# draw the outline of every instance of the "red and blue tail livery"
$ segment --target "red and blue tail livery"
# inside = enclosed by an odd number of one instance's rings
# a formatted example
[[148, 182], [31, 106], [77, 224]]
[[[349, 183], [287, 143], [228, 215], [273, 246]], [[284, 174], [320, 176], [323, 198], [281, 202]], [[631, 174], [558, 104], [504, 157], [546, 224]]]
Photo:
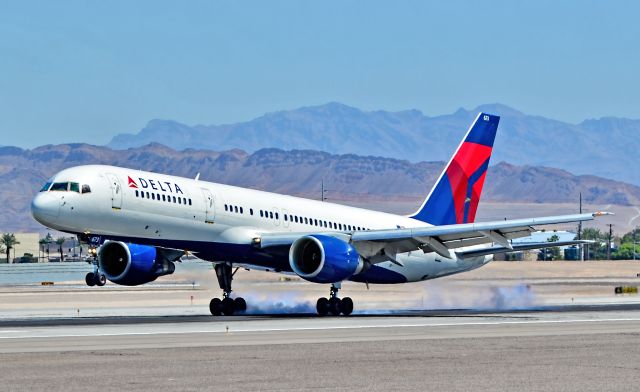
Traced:
[[467, 223], [474, 222], [493, 146], [500, 117], [484, 113], [480, 113], [472, 124], [465, 137], [424, 202], [420, 209], [410, 217], [434, 225], [443, 225]]

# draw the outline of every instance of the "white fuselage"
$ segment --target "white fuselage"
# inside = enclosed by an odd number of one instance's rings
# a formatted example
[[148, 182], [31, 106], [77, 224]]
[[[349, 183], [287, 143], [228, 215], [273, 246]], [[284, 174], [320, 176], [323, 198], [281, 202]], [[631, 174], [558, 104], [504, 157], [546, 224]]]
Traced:
[[[251, 240], [266, 232], [325, 233], [429, 226], [423, 222], [402, 216], [290, 196], [178, 177], [111, 166], [93, 165], [65, 169], [49, 180], [54, 183], [76, 182], [79, 189], [87, 185], [89, 192], [66, 190], [52, 190], [41, 192], [33, 199], [32, 208], [34, 217], [43, 224], [54, 229], [77, 234], [93, 235], [137, 243], [189, 251], [203, 259], [216, 262], [228, 261], [249, 267], [282, 272], [290, 272], [287, 258], [264, 253], [252, 246]], [[435, 254], [416, 251], [398, 255], [399, 264], [388, 261], [377, 264], [378, 271], [395, 277], [402, 276], [405, 282], [424, 280], [466, 271], [484, 265], [492, 258], [486, 257], [460, 260], [452, 253], [452, 259], [443, 258]], [[401, 283], [383, 278], [377, 279], [373, 276], [363, 280], [372, 283]]]

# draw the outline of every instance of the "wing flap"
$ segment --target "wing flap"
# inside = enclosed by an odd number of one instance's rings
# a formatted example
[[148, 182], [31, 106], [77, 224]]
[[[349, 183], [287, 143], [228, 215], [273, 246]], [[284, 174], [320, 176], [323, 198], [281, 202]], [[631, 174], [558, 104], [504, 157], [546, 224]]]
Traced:
[[567, 241], [545, 242], [531, 243], [514, 245], [510, 248], [500, 246], [467, 251], [455, 252], [461, 258], [469, 258], [495, 254], [529, 250], [549, 248], [593, 243], [593, 241], [577, 240], [572, 241]]

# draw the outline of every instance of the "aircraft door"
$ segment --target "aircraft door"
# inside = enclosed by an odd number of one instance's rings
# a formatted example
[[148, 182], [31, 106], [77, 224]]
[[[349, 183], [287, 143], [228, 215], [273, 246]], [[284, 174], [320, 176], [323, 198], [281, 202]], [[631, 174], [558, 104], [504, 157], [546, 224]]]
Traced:
[[205, 206], [205, 223], [214, 223], [214, 214], [215, 210], [214, 199], [211, 191], [205, 188], [200, 188], [203, 194]]
[[122, 188], [119, 180], [116, 174], [111, 173], [107, 173], [106, 175], [111, 187], [112, 195], [111, 200], [112, 198], [112, 208], [121, 209], [122, 205]]

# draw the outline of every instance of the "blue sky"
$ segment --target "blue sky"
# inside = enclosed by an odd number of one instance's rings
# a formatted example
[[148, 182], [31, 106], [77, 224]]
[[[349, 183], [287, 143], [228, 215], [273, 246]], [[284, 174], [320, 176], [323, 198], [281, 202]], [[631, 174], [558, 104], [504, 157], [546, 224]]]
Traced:
[[74, 142], [107, 143], [115, 133], [138, 131], [152, 118], [172, 119], [189, 124], [213, 124], [247, 120], [270, 111], [337, 101], [365, 109], [398, 110], [416, 108], [428, 115], [448, 114], [460, 107], [472, 108], [483, 103], [501, 102], [526, 112], [572, 122], [609, 115], [640, 119], [640, 23], [640, 3], [617, 1], [361, 1], [119, 1], [3, 1], [0, 5], [0, 144], [30, 147], [50, 143]]

